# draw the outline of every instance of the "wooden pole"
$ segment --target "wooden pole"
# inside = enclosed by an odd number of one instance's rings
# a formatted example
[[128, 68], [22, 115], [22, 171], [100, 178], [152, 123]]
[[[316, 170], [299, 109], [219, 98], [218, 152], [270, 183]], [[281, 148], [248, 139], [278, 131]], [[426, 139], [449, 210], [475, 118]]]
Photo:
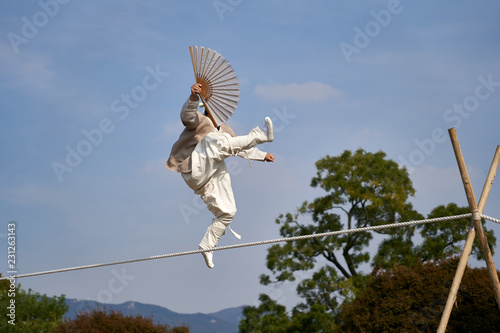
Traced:
[[[457, 269], [449, 295], [438, 330], [439, 333], [441, 333], [445, 331], [453, 306], [455, 303], [458, 290], [471, 252], [476, 233], [474, 228], [470, 229]], [[482, 214], [493, 183], [500, 158], [500, 146], [498, 146], [482, 191], [478, 206], [479, 213]]]
[[459, 263], [443, 314], [437, 332], [444, 333], [451, 313], [452, 308], [456, 300], [456, 296], [472, 249], [473, 242], [477, 233], [483, 235], [482, 240], [483, 244], [481, 244], [481, 238], [478, 237], [481, 245], [481, 249], [485, 258], [494, 290], [497, 303], [500, 311], [500, 286], [498, 278], [487, 242], [486, 238], [481, 227], [481, 220], [480, 216], [483, 212], [496, 174], [500, 159], [500, 146], [497, 147], [489, 172], [484, 185], [478, 205], [475, 204], [475, 198], [465, 165], [455, 130], [452, 127], [449, 132], [453, 147], [456, 156], [470, 208], [473, 213], [473, 218], [474, 228], [470, 230]]
[[494, 180], [496, 175], [496, 172], [500, 162], [500, 145], [498, 145], [496, 149], [494, 157], [492, 162], [490, 168], [488, 175], [485, 181], [478, 205], [478, 209], [482, 215], [483, 211], [484, 212], [485, 205]]
[[475, 239], [475, 231], [472, 227], [469, 232], [454, 278], [445, 307], [443, 311], [442, 317], [440, 323], [438, 327], [437, 333], [444, 333], [446, 329], [453, 306], [455, 304], [456, 298], [460, 284], [467, 265], [467, 262], [471, 252], [474, 239]]
[[[472, 219], [481, 250], [487, 266], [493, 286], [497, 304], [500, 311], [500, 284], [491, 253], [486, 238], [481, 226], [481, 219], [480, 214], [483, 212], [479, 212], [478, 207], [470, 181], [455, 130], [453, 127], [449, 132], [462, 178], [469, 206], [473, 215]], [[492, 166], [494, 169], [494, 175], [498, 166], [498, 159], [495, 155], [493, 162], [497, 164]], [[486, 198], [482, 204], [483, 209], [486, 202]]]

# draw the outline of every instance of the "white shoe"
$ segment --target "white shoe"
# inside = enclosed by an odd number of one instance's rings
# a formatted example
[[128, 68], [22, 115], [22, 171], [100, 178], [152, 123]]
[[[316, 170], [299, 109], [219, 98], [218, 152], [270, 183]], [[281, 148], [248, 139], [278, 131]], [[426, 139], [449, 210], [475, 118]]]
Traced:
[[[207, 267], [211, 269], [214, 267], [213, 260], [213, 252], [209, 251], [211, 252], [202, 252], [202, 254], [205, 260]], [[200, 246], [199, 249], [202, 250], [204, 249]]]
[[263, 132], [264, 132], [267, 138], [267, 142], [272, 142], [274, 138], [273, 129], [273, 125], [271, 119], [268, 117], [265, 118], [265, 123], [263, 128]]

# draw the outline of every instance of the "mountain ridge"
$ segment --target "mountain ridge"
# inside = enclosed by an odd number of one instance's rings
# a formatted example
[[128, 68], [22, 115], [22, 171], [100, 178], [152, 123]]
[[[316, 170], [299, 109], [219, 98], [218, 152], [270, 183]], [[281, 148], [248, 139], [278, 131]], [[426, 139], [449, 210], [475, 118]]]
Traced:
[[155, 323], [167, 324], [171, 326], [178, 326], [184, 324], [189, 325], [190, 333], [237, 333], [238, 329], [239, 321], [242, 316], [243, 306], [230, 308], [207, 314], [202, 313], [186, 314], [178, 313], [161, 306], [132, 301], [127, 301], [120, 304], [115, 304], [101, 303], [96, 301], [73, 299], [66, 299], [66, 304], [70, 307], [64, 317], [66, 319], [74, 319], [79, 311], [85, 311], [90, 309], [99, 308], [118, 311], [127, 316], [134, 316], [138, 314], [147, 317], [151, 317]]

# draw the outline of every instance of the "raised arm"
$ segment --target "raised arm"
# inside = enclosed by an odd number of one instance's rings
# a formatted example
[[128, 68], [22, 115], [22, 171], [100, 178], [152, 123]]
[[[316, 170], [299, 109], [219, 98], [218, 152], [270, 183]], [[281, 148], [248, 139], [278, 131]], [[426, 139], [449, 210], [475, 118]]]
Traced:
[[198, 101], [199, 99], [198, 94], [201, 93], [201, 89], [202, 85], [199, 83], [197, 83], [191, 86], [191, 90], [190, 101]]
[[191, 93], [188, 99], [184, 104], [182, 108], [180, 116], [182, 122], [187, 129], [193, 129], [198, 126], [199, 120], [197, 115], [197, 111], [199, 98], [197, 94], [201, 91], [201, 84], [197, 83], [191, 86]]

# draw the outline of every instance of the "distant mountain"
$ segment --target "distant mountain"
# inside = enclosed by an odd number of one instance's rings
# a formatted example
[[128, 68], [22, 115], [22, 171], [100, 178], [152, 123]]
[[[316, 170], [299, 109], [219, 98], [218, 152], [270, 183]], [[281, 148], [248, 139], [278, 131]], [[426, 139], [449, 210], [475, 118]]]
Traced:
[[207, 314], [198, 313], [194, 314], [180, 314], [159, 306], [130, 301], [120, 304], [105, 304], [93, 301], [80, 300], [74, 299], [66, 299], [66, 304], [70, 307], [64, 318], [71, 319], [75, 318], [78, 311], [92, 309], [98, 307], [118, 311], [126, 315], [135, 315], [139, 314], [146, 317], [152, 317], [155, 323], [165, 323], [171, 326], [177, 326], [188, 323], [191, 333], [237, 333], [239, 322], [242, 316], [243, 306], [234, 308], [225, 309], [215, 313]]

